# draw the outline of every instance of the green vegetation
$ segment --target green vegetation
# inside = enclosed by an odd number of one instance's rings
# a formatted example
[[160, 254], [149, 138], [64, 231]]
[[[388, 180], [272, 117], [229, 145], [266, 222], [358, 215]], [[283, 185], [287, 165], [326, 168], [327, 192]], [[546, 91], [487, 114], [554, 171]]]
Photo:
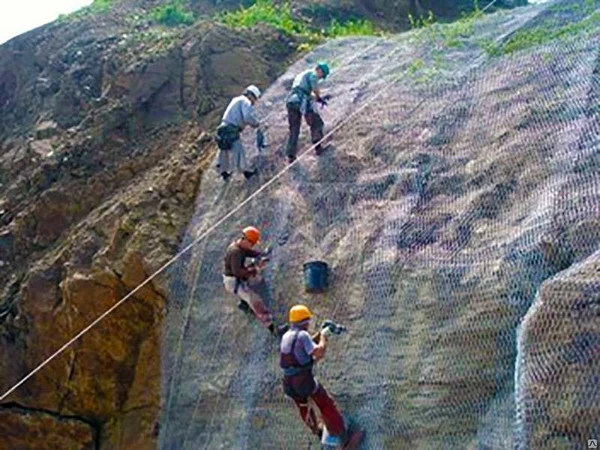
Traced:
[[484, 17], [484, 13], [479, 7], [479, 1], [475, 0], [473, 12], [467, 13], [463, 13], [460, 19], [447, 23], [436, 22], [436, 19], [430, 10], [427, 17], [415, 17], [409, 14], [408, 17], [417, 39], [423, 41], [432, 40], [437, 44], [440, 38], [443, 44], [449, 47], [458, 47], [462, 45], [465, 40], [474, 34], [476, 22]]
[[[497, 43], [490, 40], [479, 40], [474, 43], [491, 56], [505, 55], [546, 44], [554, 40], [565, 39], [581, 35], [600, 28], [600, 11], [596, 11], [597, 5], [597, 0], [586, 0], [580, 4], [560, 4], [552, 6], [551, 10], [559, 15], [566, 14], [588, 15], [584, 19], [566, 23], [563, 18], [557, 16], [555, 21], [536, 27], [515, 32], [509, 39], [501, 43]], [[475, 32], [476, 23], [484, 17], [477, 0], [475, 0], [474, 9], [471, 13], [465, 14], [457, 21], [445, 24], [437, 22], [432, 13], [425, 17], [414, 17], [409, 15], [409, 20], [414, 30], [411, 40], [439, 48], [441, 44], [446, 47], [458, 47], [464, 44]]]
[[435, 18], [433, 13], [430, 9], [426, 17], [420, 16], [416, 17], [409, 13], [408, 18], [412, 29], [417, 29], [429, 27], [435, 23]]
[[249, 28], [261, 23], [267, 24], [279, 30], [292, 34], [306, 34], [309, 32], [308, 28], [305, 24], [294, 19], [290, 4], [275, 5], [271, 0], [258, 0], [253, 5], [247, 8], [242, 6], [236, 10], [223, 13], [219, 18], [224, 24], [232, 28]]
[[161, 24], [171, 27], [185, 25], [192, 25], [195, 21], [195, 15], [185, 7], [183, 1], [179, 0], [174, 0], [170, 2], [160, 6], [155, 7], [150, 13], [152, 19]]
[[359, 36], [369, 35], [370, 36], [381, 34], [375, 27], [373, 23], [367, 20], [357, 20], [355, 21], [351, 20], [341, 23], [334, 19], [333, 19], [324, 32], [324, 36], [328, 37]]
[[100, 14], [108, 12], [110, 8], [113, 4], [117, 3], [118, 0], [94, 0], [90, 5], [82, 8], [69, 14], [60, 14], [57, 20], [59, 23], [63, 23], [68, 22], [86, 17], [91, 15]]
[[581, 11], [585, 12], [587, 14], [592, 14], [597, 7], [597, 0], [584, 0], [583, 4], [568, 4], [560, 3], [550, 6], [550, 9], [555, 12], [567, 12], [569, 13]]
[[216, 18], [231, 28], [249, 28], [261, 23], [269, 25], [283, 32], [303, 38], [308, 41], [300, 45], [299, 50], [309, 50], [315, 44], [326, 38], [332, 38], [357, 35], [376, 35], [381, 34], [372, 22], [365, 20], [352, 20], [341, 22], [334, 19], [325, 29], [318, 29], [311, 27], [308, 23], [294, 17], [290, 3], [276, 4], [271, 0], [257, 0], [254, 4], [247, 8], [243, 6], [236, 10], [223, 13]]
[[516, 32], [509, 40], [499, 45], [488, 45], [484, 47], [489, 54], [493, 56], [510, 54], [522, 50], [546, 44], [554, 40], [571, 38], [591, 31], [596, 30], [600, 27], [600, 12], [595, 12], [579, 22], [570, 22], [566, 25], [554, 27], [550, 25], [542, 26]]
[[413, 75], [424, 68], [425, 68], [425, 62], [421, 59], [419, 58], [415, 58], [408, 69], [409, 74]]
[[101, 12], [106, 11], [109, 9], [111, 5], [115, 3], [115, 0], [93, 0], [92, 4], [90, 6], [91, 9], [97, 12]]
[[433, 64], [429, 65], [422, 59], [418, 58], [414, 60], [408, 68], [406, 74], [408, 79], [412, 79], [416, 84], [422, 84], [431, 82], [441, 75], [442, 65], [438, 59], [434, 57]]
[[475, 23], [485, 15], [478, 7], [476, 2], [476, 7], [474, 11], [468, 14], [464, 14], [459, 20], [441, 27], [440, 31], [444, 39], [447, 46], [452, 47], [457, 47], [462, 45], [463, 40], [469, 38], [475, 33]]

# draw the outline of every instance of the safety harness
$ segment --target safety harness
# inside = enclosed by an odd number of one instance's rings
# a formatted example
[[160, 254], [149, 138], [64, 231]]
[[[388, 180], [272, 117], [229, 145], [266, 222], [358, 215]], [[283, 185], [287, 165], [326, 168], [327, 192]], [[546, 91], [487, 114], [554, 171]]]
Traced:
[[314, 362], [312, 359], [307, 363], [303, 365], [298, 361], [294, 353], [299, 333], [302, 330], [295, 330], [294, 337], [291, 346], [290, 353], [280, 353], [280, 367], [284, 369], [284, 376], [294, 376], [304, 372], [311, 372], [314, 364]]
[[299, 109], [303, 115], [314, 110], [312, 105], [312, 101], [311, 92], [308, 91], [299, 86], [295, 86], [297, 87], [293, 87], [287, 101], [288, 104], [299, 104]]

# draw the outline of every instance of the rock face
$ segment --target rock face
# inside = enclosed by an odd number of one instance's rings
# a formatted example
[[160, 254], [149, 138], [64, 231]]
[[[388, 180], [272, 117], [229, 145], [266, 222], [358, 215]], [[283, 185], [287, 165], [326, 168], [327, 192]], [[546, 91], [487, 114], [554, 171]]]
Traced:
[[[29, 411], [16, 408], [1, 408], [0, 413], [0, 428], [3, 438], [3, 448], [18, 450], [27, 450], [32, 448], [61, 449], [67, 448], [75, 450], [95, 450], [96, 432], [93, 426], [75, 418], [57, 416], [43, 411]], [[36, 443], [40, 444], [33, 448]]]
[[[597, 402], [600, 397], [600, 327], [598, 320], [600, 313], [600, 296], [598, 286], [600, 270], [600, 253], [596, 252], [587, 259], [543, 284], [535, 303], [525, 317], [521, 326], [517, 381], [518, 416], [521, 448], [539, 448], [545, 446], [575, 448], [600, 432], [600, 407]], [[553, 436], [548, 430], [558, 430]]]
[[[224, 186], [215, 174], [206, 174], [188, 240], [209, 234], [175, 267], [164, 348], [164, 408], [161, 420], [161, 448], [305, 448], [316, 443], [281, 388], [276, 340], [236, 308], [237, 300], [223, 292], [220, 276], [222, 252], [244, 225], [260, 226], [266, 243], [274, 246], [265, 286], [257, 285], [280, 323], [291, 305], [305, 302], [316, 312], [315, 327], [328, 317], [347, 325], [349, 334], [331, 338], [327, 359], [317, 365], [317, 377], [336, 398], [342, 410], [367, 429], [364, 449], [587, 448], [587, 440], [598, 434], [598, 365], [599, 207], [600, 203], [598, 85], [600, 29], [586, 2], [565, 2], [557, 5], [532, 7], [484, 18], [467, 33], [444, 27], [434, 27], [391, 39], [352, 39], [329, 43], [290, 68], [265, 94], [263, 104], [282, 104], [291, 77], [320, 59], [332, 60], [333, 70], [322, 91], [334, 94], [328, 108], [320, 110], [332, 134], [332, 148], [321, 156], [314, 156], [303, 128], [303, 156], [290, 168], [282, 154], [287, 128], [284, 111], [268, 111], [270, 150], [253, 158], [260, 175], [251, 188], [240, 176]], [[303, 291], [302, 264], [315, 258], [329, 262], [332, 283], [326, 295], [309, 295]], [[548, 27], [556, 31], [573, 22], [579, 31], [545, 42], [521, 40]], [[507, 55], [484, 50], [500, 43], [530, 44]], [[215, 230], [209, 227], [227, 215]]]
[[[532, 21], [579, 20], [586, 9], [539, 13], [535, 8], [477, 24], [476, 33], [454, 32], [451, 50], [426, 30], [400, 39], [357, 39], [328, 44], [297, 64], [266, 93], [271, 153], [254, 158], [262, 172], [252, 184], [235, 178], [226, 188], [207, 170], [216, 149], [204, 132], [214, 125], [226, 101], [250, 82], [268, 87], [298, 44], [266, 27], [240, 34], [203, 21], [184, 29], [162, 30], [144, 20], [154, 0], [126, 3], [106, 14], [68, 18], [20, 37], [0, 47], [0, 353], [1, 394], [169, 260], [179, 250], [267, 182], [285, 166], [279, 151], [286, 134], [283, 100], [292, 75], [323, 57], [333, 62], [330, 89], [336, 99], [323, 114], [329, 126], [358, 113], [335, 137], [335, 150], [317, 160], [310, 156], [272, 183], [170, 269], [140, 291], [0, 404], [1, 443], [12, 449], [149, 449], [160, 439], [164, 448], [289, 448], [290, 441], [306, 447], [310, 439], [280, 388], [274, 341], [239, 314], [232, 299], [223, 296], [219, 278], [222, 250], [249, 220], [263, 228], [266, 241], [278, 242], [264, 294], [280, 320], [291, 303], [306, 300], [322, 319], [330, 316], [348, 325], [351, 333], [334, 341], [318, 375], [344, 408], [368, 429], [367, 448], [493, 448], [578, 445], [597, 430], [597, 349], [596, 304], [598, 231], [597, 208], [597, 140], [597, 33], [584, 32], [582, 39], [550, 44], [541, 57], [531, 52], [491, 60], [482, 52], [480, 38], [499, 41]], [[326, 259], [332, 267], [332, 290], [321, 297], [302, 296], [301, 263], [312, 258]], [[400, 17], [449, 2], [361, 2], [359, 17], [377, 18], [384, 9]], [[185, 232], [196, 205], [192, 226]]]
[[[126, 5], [107, 14], [66, 19], [21, 36], [0, 47], [0, 315], [0, 391], [4, 392], [176, 254], [193, 209], [203, 171], [208, 167], [216, 148], [208, 134], [227, 101], [251, 82], [267, 87], [298, 44], [268, 29], [238, 34], [217, 25], [200, 22], [186, 29], [161, 30], [134, 15], [143, 13]], [[23, 386], [0, 404], [2, 443], [12, 449], [112, 448], [147, 449], [155, 446], [160, 398], [161, 325], [166, 307], [167, 291], [164, 278], [156, 278]]]

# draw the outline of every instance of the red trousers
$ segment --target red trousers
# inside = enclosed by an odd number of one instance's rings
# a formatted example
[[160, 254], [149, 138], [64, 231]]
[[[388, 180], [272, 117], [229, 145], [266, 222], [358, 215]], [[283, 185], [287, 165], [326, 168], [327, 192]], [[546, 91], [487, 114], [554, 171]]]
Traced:
[[308, 400], [310, 398], [320, 410], [321, 416], [326, 427], [330, 434], [343, 437], [345, 433], [345, 427], [344, 420], [334, 400], [320, 384], [317, 389], [313, 394], [303, 398], [294, 396], [292, 397], [298, 408], [301, 416], [303, 420], [316, 436], [320, 434], [319, 424], [314, 411], [309, 405]]

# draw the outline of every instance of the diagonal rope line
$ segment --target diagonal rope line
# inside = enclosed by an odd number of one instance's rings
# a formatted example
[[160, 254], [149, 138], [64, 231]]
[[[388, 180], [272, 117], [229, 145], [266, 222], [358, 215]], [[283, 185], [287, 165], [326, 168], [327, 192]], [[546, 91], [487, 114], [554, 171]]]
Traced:
[[[129, 293], [107, 310], [41, 363], [8, 390], [0, 397], [0, 402], [4, 399], [79, 339], [151, 281], [166, 269], [224, 222], [231, 217], [290, 170], [305, 154], [314, 149], [327, 138], [340, 129], [375, 100], [379, 98], [387, 89], [401, 77], [397, 77], [385, 87], [369, 99], [360, 107], [348, 116], [326, 134], [325, 134], [321, 140], [313, 144], [301, 155], [292, 163], [285, 167], [246, 199], [211, 226], [197, 238], [188, 245], [153, 273]], [[422, 105], [421, 101], [418, 106]]]
[[[186, 327], [188, 326], [191, 311], [192, 297], [194, 296], [190, 296], [186, 309], [185, 320], [179, 340], [174, 367], [177, 370], [182, 350], [182, 345]], [[339, 68], [348, 66], [355, 60], [359, 58], [374, 48], [382, 43], [379, 39], [378, 41], [368, 46], [348, 59], [342, 59], [342, 64]], [[168, 421], [170, 414], [170, 408], [172, 401], [174, 384], [178, 374], [174, 373], [171, 379], [167, 402], [167, 409], [166, 413], [165, 426], [168, 427]], [[387, 54], [384, 57], [385, 60], [399, 50], [395, 47]], [[262, 119], [265, 122], [275, 114], [272, 112]], [[198, 403], [195, 408], [190, 427], [197, 412]], [[189, 428], [189, 426], [185, 436], [184, 445], [187, 438]], [[341, 72], [337, 71], [332, 76], [339, 74]], [[200, 394], [198, 402], [200, 401], [201, 396]], [[384, 43], [388, 42], [387, 40], [382, 42]], [[166, 431], [164, 435], [166, 436]]]
[[[183, 448], [185, 448], [185, 444], [187, 441], [190, 430], [198, 410], [202, 395], [202, 393], [200, 393], [197, 400], [192, 417], [187, 428], [184, 440]], [[350, 62], [358, 58], [363, 55], [380, 43], [379, 42], [369, 46], [364, 50], [355, 55], [352, 59], [347, 60], [344, 66], [348, 66]], [[331, 130], [322, 140], [308, 148], [299, 154], [298, 160], [304, 157], [304, 155], [328, 137], [332, 132]], [[399, 50], [395, 47], [381, 59], [387, 59]], [[218, 338], [216, 346], [210, 359], [212, 359], [218, 350], [218, 346], [222, 335], [222, 330]], [[181, 344], [183, 340], [183, 335], [182, 333], [178, 347], [177, 360], [179, 359], [182, 348]], [[184, 331], [189, 319], [190, 306], [188, 303], [186, 319], [183, 329]], [[171, 394], [170, 392], [168, 404], [170, 405]], [[212, 424], [214, 417], [214, 412], [211, 421]], [[166, 414], [169, 415], [169, 409]], [[191, 297], [190, 302], [191, 304]]]
[[[193, 415], [191, 420], [187, 428], [186, 435], [184, 442], [184, 449], [189, 436], [189, 433], [198, 408], [201, 401], [201, 393], [196, 403]], [[406, 114], [409, 116], [421, 107], [421, 105], [427, 100], [426, 98], [421, 101], [411, 110]], [[340, 303], [338, 298], [335, 302], [332, 313], [333, 317], [335, 317]], [[212, 428], [212, 424], [214, 423], [214, 418], [216, 414], [216, 411], [213, 411], [210, 422], [209, 429]], [[393, 81], [387, 85], [382, 89], [386, 90], [389, 89], [396, 81]], [[483, 9], [484, 12], [496, 2], [492, 2]], [[206, 448], [209, 444], [208, 439], [203, 448]], [[302, 152], [301, 157], [303, 157], [306, 152]], [[215, 348], [214, 353], [219, 349]], [[220, 339], [219, 339], [217, 345], [218, 347]]]
[[[57, 350], [43, 361], [0, 396], [0, 401], [2, 401], [27, 381], [78, 340], [150, 282], [212, 232], [280, 178], [299, 162], [301, 158], [330, 136], [352, 120], [355, 116], [377, 99], [395, 83], [396, 83], [404, 73], [395, 78], [386, 85], [378, 92], [367, 100], [363, 105], [350, 114], [343, 120], [326, 134], [325, 134], [321, 140], [313, 144], [293, 162], [285, 167], [246, 199], [211, 226], [197, 238], [185, 247], [125, 296], [93, 321]], [[423, 104], [425, 100], [423, 100], [410, 110], [414, 112]], [[484, 11], [491, 7], [498, 0], [493, 0], [481, 11]]]
[[[348, 122], [349, 117], [346, 117], [346, 120], [342, 120], [338, 125], [339, 127], [332, 130], [324, 136], [322, 140], [314, 144], [313, 144], [304, 151], [299, 154], [298, 160], [302, 158], [315, 147], [325, 140], [329, 135]], [[200, 403], [202, 393], [200, 393], [194, 409], [194, 412], [187, 428], [183, 448], [185, 448], [185, 444], [187, 441], [188, 436]], [[400, 74], [387, 85], [384, 86], [380, 92], [376, 96], [380, 95], [388, 89], [404, 75]], [[395, 47], [392, 50], [380, 58], [385, 60], [390, 58], [394, 53], [398, 52], [399, 48]], [[413, 110], [409, 111], [409, 115], [421, 106], [423, 102], [421, 102], [415, 106]], [[373, 98], [362, 105], [361, 109], [365, 107], [375, 99]], [[367, 52], [363, 51], [350, 60], [353, 60]], [[211, 425], [214, 421], [215, 411], [214, 410], [210, 421]], [[213, 357], [218, 350], [218, 343], [213, 352]], [[369, 49], [376, 46], [372, 45], [366, 48]], [[357, 110], [353, 113], [361, 112]], [[179, 351], [181, 351], [181, 346], [179, 346]], [[219, 341], [221, 336], [219, 335]], [[188, 320], [189, 316], [187, 316]], [[181, 339], [183, 339], [182, 335]]]

